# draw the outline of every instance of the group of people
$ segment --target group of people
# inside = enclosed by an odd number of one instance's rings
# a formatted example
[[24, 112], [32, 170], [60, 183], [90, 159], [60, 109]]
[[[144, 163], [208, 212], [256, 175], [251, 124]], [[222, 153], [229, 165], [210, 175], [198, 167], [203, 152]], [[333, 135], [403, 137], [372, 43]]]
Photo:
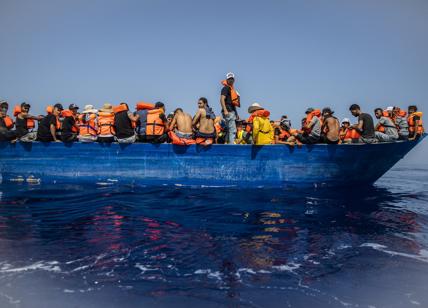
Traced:
[[[221, 81], [222, 87], [220, 95], [220, 102], [222, 117], [216, 116], [205, 97], [199, 98], [197, 112], [193, 117], [180, 108], [167, 115], [164, 104], [160, 101], [154, 104], [142, 102], [136, 104], [133, 112], [125, 102], [116, 106], [106, 103], [98, 110], [92, 105], [86, 105], [80, 113], [77, 104], [70, 104], [67, 110], [60, 103], [46, 107], [46, 115], [31, 115], [29, 103], [23, 103], [14, 107], [13, 114], [15, 120], [8, 116], [9, 104], [5, 101], [0, 101], [0, 141], [16, 141], [29, 142], [33, 141], [52, 142], [96, 142], [109, 143], [113, 142], [126, 143], [141, 142], [162, 143], [167, 142], [179, 145], [195, 144], [208, 145], [215, 143], [268, 145], [266, 144], [282, 144], [291, 145], [325, 143], [329, 144], [390, 142], [398, 140], [414, 140], [420, 138], [424, 133], [422, 114], [415, 106], [409, 106], [407, 112], [398, 107], [376, 108], [374, 113], [378, 121], [375, 125], [371, 114], [363, 113], [356, 103], [349, 108], [352, 115], [359, 119], [354, 125], [347, 117], [340, 122], [329, 107], [322, 109], [307, 108], [300, 128], [292, 128], [290, 120], [284, 114], [279, 121], [270, 120], [270, 112], [257, 103], [253, 103], [248, 109], [249, 117], [245, 120], [240, 119], [237, 112], [240, 107], [240, 96], [235, 87], [235, 74], [228, 73], [225, 80]], [[38, 122], [38, 127], [36, 132], [36, 122]]]

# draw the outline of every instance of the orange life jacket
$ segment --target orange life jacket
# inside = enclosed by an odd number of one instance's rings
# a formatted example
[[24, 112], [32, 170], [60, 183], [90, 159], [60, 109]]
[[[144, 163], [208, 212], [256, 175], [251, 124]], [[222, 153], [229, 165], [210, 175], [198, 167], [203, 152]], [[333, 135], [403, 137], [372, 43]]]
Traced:
[[98, 135], [115, 135], [114, 122], [114, 113], [104, 112], [99, 112], [98, 115]]
[[84, 136], [86, 135], [97, 136], [96, 118], [96, 114], [79, 114], [78, 119], [79, 135]]
[[[75, 118], [75, 121], [77, 117], [75, 116], [71, 110], [63, 110], [61, 113], [61, 117], [71, 117]], [[73, 133], [77, 133], [78, 131], [77, 127], [76, 126], [72, 126], [71, 130]]]
[[196, 144], [196, 142], [194, 139], [190, 139], [182, 138], [178, 137], [173, 131], [169, 131], [168, 134], [171, 140], [172, 140], [172, 144], [176, 145], [180, 145], [184, 146], [189, 145]]
[[195, 144], [206, 146], [210, 145], [214, 143], [214, 139], [212, 138], [207, 138], [197, 137], [195, 141], [197, 143]]
[[[61, 130], [61, 123], [58, 117], [56, 117], [56, 129], [57, 131]], [[46, 109], [47, 115], [52, 114], [53, 110], [53, 106], [47, 106]]]
[[[34, 119], [27, 118], [26, 121], [27, 130], [28, 129], [34, 129], [35, 127], [35, 123]], [[16, 118], [21, 112], [21, 107], [20, 105], [16, 105], [14, 108], [13, 114]]]
[[286, 141], [291, 135], [291, 133], [290, 132], [285, 130], [280, 127], [279, 130], [280, 128], [280, 135], [278, 136], [280, 141]]
[[[255, 117], [268, 117], [270, 116], [270, 112], [268, 110], [262, 109], [260, 110], [254, 111], [247, 120], [247, 125], [245, 129], [248, 133], [252, 131], [252, 124]], [[251, 125], [248, 125], [249, 124]]]
[[[385, 110], [384, 110], [382, 114], [383, 117], [389, 118], [392, 122], [392, 123], [395, 123], [394, 119], [391, 117], [389, 112]], [[383, 125], [378, 125], [376, 130], [383, 133], [385, 132], [385, 126]], [[394, 124], [395, 129], [396, 127], [396, 125]]]
[[232, 105], [238, 107], [240, 107], [240, 97], [238, 93], [235, 89], [233, 85], [231, 86], [228, 84], [226, 80], [222, 80], [221, 83], [223, 85], [229, 87], [231, 91], [231, 95]]
[[356, 129], [350, 128], [341, 128], [339, 132], [339, 136], [340, 140], [345, 141], [343, 140], [350, 139], [359, 139], [361, 136]]
[[146, 135], [149, 136], [159, 136], [165, 133], [165, 124], [163, 120], [159, 117], [164, 113], [162, 109], [152, 109], [154, 110], [149, 110], [147, 114]]
[[[120, 105], [113, 107], [113, 111], [115, 115], [116, 114], [123, 111], [129, 111], [129, 108], [124, 104], [120, 104]], [[131, 121], [132, 127], [132, 128], [136, 128], [136, 123], [135, 121]]]
[[52, 114], [53, 110], [53, 106], [50, 105], [46, 107], [46, 113], [48, 114]]
[[3, 117], [4, 122], [7, 129], [9, 129], [13, 128], [14, 124], [13, 120], [8, 116], [6, 115], [7, 116]]
[[[424, 133], [423, 121], [422, 120], [423, 113], [421, 112], [415, 112], [409, 115], [407, 120], [409, 127], [409, 132], [410, 134], [414, 134], [416, 131], [416, 134], [421, 135]], [[414, 119], [415, 116], [419, 116], [420, 120], [418, 122], [418, 127], [415, 127], [416, 122]]]
[[154, 109], [155, 105], [150, 103], [142, 102], [138, 102], [136, 105], [136, 110], [147, 110]]
[[316, 109], [308, 114], [307, 114], [304, 127], [303, 130], [308, 134], [310, 134], [311, 130], [310, 128], [309, 130], [305, 128], [307, 124], [308, 125], [311, 122], [314, 117], [318, 117], [321, 123], [320, 123], [322, 127], [321, 115], [321, 111], [318, 109]]

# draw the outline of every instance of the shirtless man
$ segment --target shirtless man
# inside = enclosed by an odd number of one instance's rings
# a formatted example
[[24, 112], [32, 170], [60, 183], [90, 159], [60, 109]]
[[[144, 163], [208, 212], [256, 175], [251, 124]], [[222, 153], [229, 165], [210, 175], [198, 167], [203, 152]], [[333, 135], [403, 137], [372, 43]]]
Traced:
[[337, 144], [339, 141], [339, 133], [340, 127], [339, 120], [335, 117], [333, 115], [334, 112], [328, 107], [322, 110], [323, 121], [322, 130], [321, 128], [322, 134], [322, 140], [324, 143], [331, 144]]
[[201, 97], [198, 101], [198, 110], [193, 119], [192, 124], [196, 131], [196, 138], [204, 138], [206, 139], [211, 138], [215, 139], [216, 135], [214, 123], [215, 115], [211, 108], [209, 107], [207, 99], [205, 97]]
[[169, 127], [169, 130], [174, 132], [177, 136], [177, 137], [185, 139], [192, 139], [193, 135], [192, 124], [192, 119], [190, 115], [184, 112], [181, 108], [177, 108], [174, 113], [174, 116]]

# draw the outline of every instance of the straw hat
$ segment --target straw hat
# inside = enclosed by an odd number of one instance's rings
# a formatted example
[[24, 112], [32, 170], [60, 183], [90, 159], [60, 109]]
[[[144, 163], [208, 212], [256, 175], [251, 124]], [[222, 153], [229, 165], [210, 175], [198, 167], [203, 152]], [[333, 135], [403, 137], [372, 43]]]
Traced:
[[259, 110], [263, 110], [264, 108], [260, 106], [261, 105], [257, 103], [253, 103], [248, 109], [248, 113], [250, 113], [250, 114], [254, 112], [255, 111]]
[[96, 113], [99, 111], [95, 109], [94, 109], [93, 105], [85, 105], [84, 109], [82, 113]]
[[99, 111], [102, 112], [112, 112], [113, 110], [113, 106], [111, 104], [107, 103], [105, 103]]

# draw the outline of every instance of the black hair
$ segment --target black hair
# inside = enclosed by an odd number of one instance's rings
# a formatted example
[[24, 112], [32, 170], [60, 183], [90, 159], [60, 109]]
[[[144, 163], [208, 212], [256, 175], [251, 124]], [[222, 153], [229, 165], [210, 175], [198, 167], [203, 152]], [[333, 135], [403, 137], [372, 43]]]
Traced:
[[418, 109], [416, 105], [411, 105], [407, 108], [410, 109], [414, 109], [416, 112]]
[[174, 114], [178, 112], [178, 111], [183, 112], [183, 109], [181, 108], [177, 108], [176, 110], [175, 108]]
[[155, 107], [156, 108], [164, 108], [165, 104], [164, 106], [164, 103], [160, 102], [156, 102]]
[[360, 110], [361, 109], [359, 105], [357, 104], [352, 104], [349, 109], [350, 111], [354, 110], [358, 110], [356, 109]]
[[1, 108], [6, 107], [8, 108], [9, 106], [10, 105], [6, 102], [2, 102], [0, 105]]
[[383, 110], [382, 108], [377, 108], [373, 111], [376, 113], [378, 111], [380, 111], [382, 114]]
[[200, 96], [199, 101], [201, 101], [206, 105], [208, 106], [208, 102], [207, 98], [203, 97], [201, 97]]
[[30, 108], [31, 106], [31, 105], [25, 102], [23, 102], [22, 104], [21, 102], [21, 106], [20, 104], [21, 108], [27, 107]]

